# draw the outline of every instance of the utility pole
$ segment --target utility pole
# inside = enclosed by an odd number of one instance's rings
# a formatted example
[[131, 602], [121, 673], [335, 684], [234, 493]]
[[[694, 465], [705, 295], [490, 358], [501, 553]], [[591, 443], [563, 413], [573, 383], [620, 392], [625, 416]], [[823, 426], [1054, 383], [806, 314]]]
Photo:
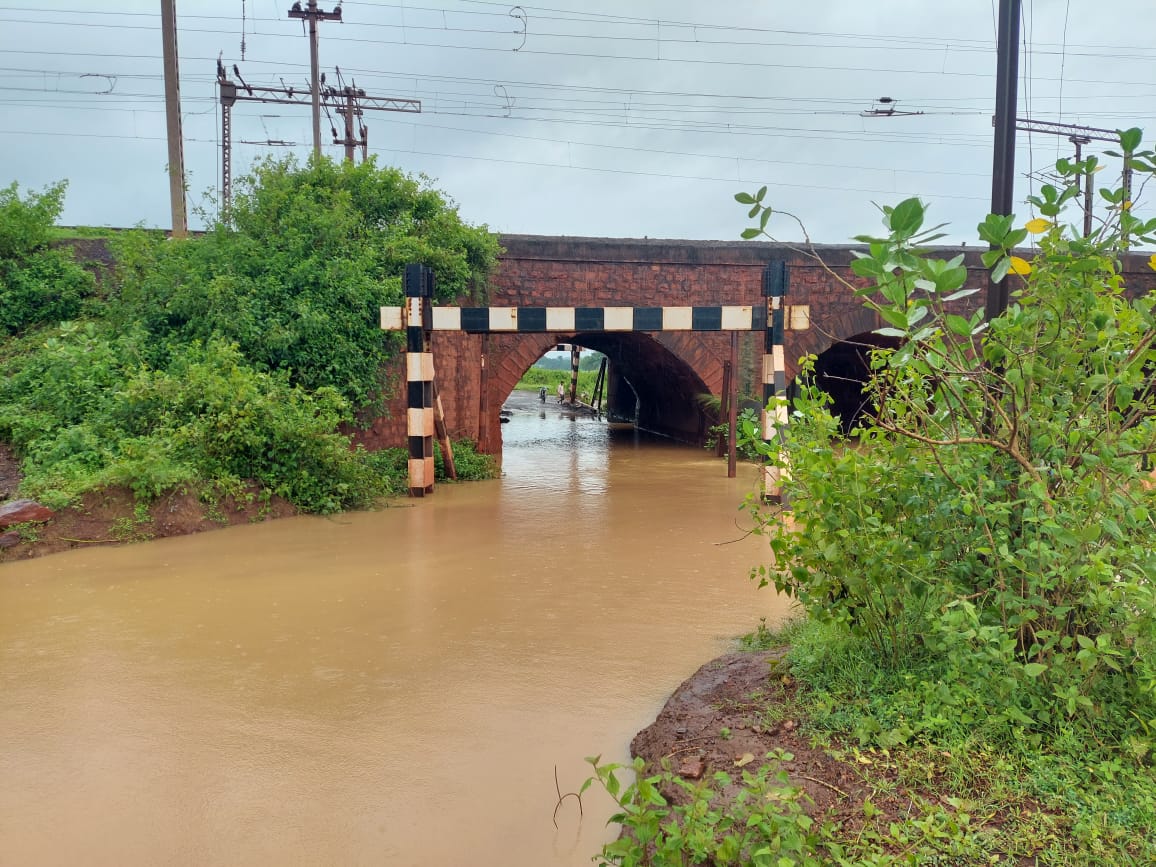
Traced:
[[[1016, 118], [1016, 129], [1023, 131], [1034, 132], [1067, 137], [1075, 147], [1075, 162], [1080, 163], [1083, 155], [1082, 147], [1094, 141], [1100, 141], [1119, 144], [1120, 138], [1119, 133], [1115, 130], [1078, 125], [1041, 121], [1034, 119]], [[1084, 214], [1083, 229], [1085, 237], [1090, 236], [1092, 231], [1093, 202], [1092, 189], [1092, 177], [1090, 173], [1085, 176], [1084, 189]], [[1124, 184], [1128, 191], [1125, 198], [1130, 197], [1130, 179], [1126, 171]]]
[[[278, 87], [250, 85], [244, 81], [237, 66], [233, 66], [234, 81], [228, 77], [224, 64], [217, 60], [217, 82], [221, 107], [222, 164], [221, 211], [227, 211], [231, 200], [231, 111], [236, 102], [252, 102], [272, 104], [307, 105], [304, 93], [292, 87]], [[364, 110], [421, 113], [421, 100], [368, 95], [358, 88], [347, 94], [328, 87], [322, 96], [339, 111], [345, 110], [337, 100], [355, 98], [355, 116], [360, 118]], [[361, 129], [362, 140], [353, 142], [366, 147], [367, 132], [362, 124]], [[347, 156], [351, 155], [351, 147], [347, 145]], [[348, 118], [346, 122], [347, 132], [350, 128]]]
[[342, 16], [340, 4], [331, 12], [324, 12], [318, 8], [316, 0], [307, 0], [307, 7], [302, 10], [300, 2], [294, 2], [288, 13], [289, 17], [308, 20], [308, 29], [310, 48], [312, 107], [312, 126], [314, 155], [319, 157], [321, 152], [319, 57], [319, 35], [317, 26], [319, 21], [330, 20], [341, 21]]
[[[991, 213], [999, 215], [1009, 215], [1013, 212], [1015, 142], [1017, 101], [1018, 51], [1021, 0], [1000, 0], [997, 42], [997, 71]], [[986, 317], [989, 321], [998, 317], [1006, 310], [1008, 303], [1008, 285], [1006, 276], [1000, 282], [989, 279], [985, 308]]]
[[[364, 161], [367, 155], [367, 128], [361, 121], [363, 114], [358, 97], [365, 97], [365, 91], [357, 89], [355, 83], [351, 86], [345, 86], [339, 90], [328, 87], [323, 95], [335, 101], [340, 97], [345, 104], [336, 104], [335, 111], [344, 118], [344, 136], [338, 139], [335, 128], [333, 131], [334, 143], [344, 145], [346, 161], [354, 162], [355, 147], [361, 146]], [[360, 138], [355, 137], [355, 120], [357, 121]]]
[[181, 121], [175, 0], [161, 0], [161, 16], [168, 152], [168, 167], [172, 223], [172, 236], [178, 238], [186, 237], [188, 232], [185, 193], [185, 176], [183, 160], [183, 145]]

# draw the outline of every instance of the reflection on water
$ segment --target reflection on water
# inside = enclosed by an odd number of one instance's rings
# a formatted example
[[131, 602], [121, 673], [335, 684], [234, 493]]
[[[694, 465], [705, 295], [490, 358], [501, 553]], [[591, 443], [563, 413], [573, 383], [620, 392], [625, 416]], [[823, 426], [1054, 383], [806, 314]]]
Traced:
[[695, 450], [612, 431], [606, 424], [535, 407], [503, 424], [505, 476], [499, 481], [439, 487], [434, 496], [372, 513], [294, 519], [117, 549], [86, 550], [0, 566], [0, 864], [69, 865], [189, 864], [585, 865], [607, 835], [608, 802], [589, 791], [582, 824], [570, 799], [553, 827], [555, 766], [564, 792], [582, 783], [590, 753], [623, 759], [630, 738], [685, 676], [725, 646], [726, 638], [782, 611], [779, 601], [749, 584], [746, 569], [762, 555], [758, 540], [740, 538], [738, 506], [755, 475], [728, 481], [724, 466]]

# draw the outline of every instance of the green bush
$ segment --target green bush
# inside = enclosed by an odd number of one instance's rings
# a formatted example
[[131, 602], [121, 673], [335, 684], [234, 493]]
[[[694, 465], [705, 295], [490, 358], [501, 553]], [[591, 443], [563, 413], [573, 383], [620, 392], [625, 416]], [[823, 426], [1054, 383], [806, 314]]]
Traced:
[[[961, 259], [933, 259], [919, 248], [937, 236], [924, 226], [925, 206], [915, 198], [883, 210], [885, 234], [857, 238], [867, 246], [852, 266], [868, 287], [847, 286], [888, 324], [879, 332], [900, 341], [900, 348], [875, 352], [869, 385], [879, 415], [864, 419], [853, 440], [841, 435], [820, 391], [804, 384], [784, 436], [783, 464], [791, 467], [785, 490], [795, 510], [790, 524], [758, 508], [776, 558], [759, 576], [800, 600], [811, 616], [864, 640], [880, 665], [919, 673], [929, 686], [922, 698], [928, 717], [946, 712], [990, 719], [1032, 738], [1073, 728], [1144, 753], [1151, 749], [1156, 720], [1156, 618], [1153, 495], [1143, 467], [1156, 447], [1156, 393], [1150, 376], [1156, 367], [1156, 293], [1126, 293], [1118, 257], [1128, 243], [1156, 241], [1156, 222], [1138, 218], [1118, 190], [1101, 191], [1111, 218], [1088, 238], [1076, 235], [1059, 222], [1064, 204], [1077, 199], [1084, 177], [1098, 168], [1094, 157], [1077, 164], [1060, 160], [1061, 187], [1045, 186], [1032, 202], [1042, 216], [1017, 230], [1011, 217], [989, 216], [979, 227], [980, 238], [994, 247], [984, 258], [997, 277], [1012, 272], [1012, 304], [989, 324], [981, 311], [963, 317], [952, 303], [970, 293]], [[1156, 153], [1139, 149], [1139, 131], [1127, 131], [1123, 143], [1138, 174], [1156, 171]], [[1029, 263], [1012, 252], [1033, 231], [1040, 249]]]
[[94, 277], [73, 260], [68, 251], [51, 247], [54, 223], [62, 210], [65, 184], [56, 184], [39, 193], [29, 192], [21, 199], [17, 183], [0, 190], [0, 337], [17, 334], [33, 326], [58, 323], [75, 317], [80, 312], [82, 300], [94, 289]]
[[422, 261], [434, 269], [439, 300], [484, 291], [486, 278], [496, 262], [498, 241], [484, 229], [464, 225], [453, 206], [440, 194], [394, 168], [379, 168], [372, 160], [357, 166], [320, 159], [300, 168], [292, 159], [259, 163], [252, 176], [241, 181], [227, 221], [213, 226], [203, 237], [153, 243], [139, 236], [119, 243], [119, 291], [112, 315], [117, 322], [140, 322], [151, 338], [150, 362], [162, 368], [173, 346], [219, 338], [235, 343], [246, 360], [259, 370], [287, 372], [290, 383], [309, 389], [335, 388], [356, 409], [377, 405], [382, 393], [381, 368], [400, 346], [400, 336], [380, 331], [379, 307], [401, 303], [401, 274], [407, 262]]
[[235, 347], [221, 341], [194, 345], [174, 355], [167, 370], [153, 369], [139, 360], [136, 350], [138, 336], [108, 337], [93, 323], [65, 325], [37, 351], [8, 362], [0, 389], [0, 438], [13, 444], [24, 459], [25, 491], [60, 506], [88, 491], [124, 484], [146, 499], [179, 485], [235, 485], [249, 479], [309, 512], [328, 512], [367, 505], [392, 491], [372, 470], [363, 453], [351, 450], [348, 437], [335, 432], [339, 423], [350, 420], [347, 402], [332, 388], [309, 392], [288, 383], [286, 374], [263, 374], [246, 365]]
[[[316, 161], [301, 169], [291, 161], [267, 161], [243, 182], [227, 222], [215, 225], [202, 237], [168, 241], [146, 232], [121, 233], [112, 242], [118, 266], [107, 282], [108, 304], [82, 306], [94, 280], [63, 252], [48, 248], [63, 199], [64, 184], [20, 198], [14, 185], [0, 193], [0, 336], [9, 336], [0, 346], [0, 440], [12, 445], [23, 460], [24, 492], [59, 507], [86, 493], [111, 485], [126, 485], [144, 500], [181, 486], [207, 492], [236, 491], [249, 481], [311, 513], [361, 507], [406, 490], [405, 450], [371, 456], [337, 431], [355, 422], [354, 408], [371, 414], [383, 394], [382, 369], [399, 342], [378, 328], [378, 306], [400, 302], [400, 271], [408, 261], [424, 261], [436, 270], [439, 298], [482, 293], [499, 247], [485, 229], [466, 226], [443, 195], [394, 169]], [[460, 443], [459, 474], [466, 479], [493, 475], [492, 461]]]

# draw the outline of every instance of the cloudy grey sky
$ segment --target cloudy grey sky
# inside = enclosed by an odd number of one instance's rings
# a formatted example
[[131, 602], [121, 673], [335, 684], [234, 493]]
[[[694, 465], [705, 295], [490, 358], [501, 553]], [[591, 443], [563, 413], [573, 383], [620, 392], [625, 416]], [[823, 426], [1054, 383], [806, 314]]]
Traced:
[[[747, 221], [733, 193], [769, 185], [768, 202], [803, 217], [814, 240], [835, 243], [878, 226], [874, 205], [920, 194], [957, 240], [974, 241], [974, 225], [989, 206], [994, 93], [996, 0], [733, 0], [716, 4], [677, 0], [548, 0], [548, 6], [467, 0], [346, 0], [341, 21], [321, 24], [321, 67], [332, 81], [335, 66], [370, 95], [420, 99], [422, 114], [367, 112], [370, 150], [382, 162], [427, 175], [456, 201], [464, 218], [502, 232], [651, 238], [736, 239]], [[65, 223], [169, 226], [159, 0], [0, 0], [0, 182], [37, 188], [61, 178], [70, 181]], [[1124, 0], [1024, 0], [1019, 115], [1110, 128], [1136, 125], [1156, 131], [1156, 11]], [[287, 18], [290, 0], [177, 0], [185, 158], [193, 200], [220, 183], [220, 120], [214, 72], [218, 53], [251, 84], [308, 86], [309, 54], [301, 22]], [[309, 108], [241, 103], [234, 110], [234, 174], [269, 152], [307, 155], [311, 140]], [[1062, 137], [1019, 134], [1017, 202], [1029, 193], [1029, 173], [1042, 171], [1072, 148]], [[897, 100], [895, 116], [867, 116], [881, 96]], [[796, 227], [772, 223], [784, 240], [799, 237]], [[326, 143], [325, 152], [340, 158], [341, 148]]]

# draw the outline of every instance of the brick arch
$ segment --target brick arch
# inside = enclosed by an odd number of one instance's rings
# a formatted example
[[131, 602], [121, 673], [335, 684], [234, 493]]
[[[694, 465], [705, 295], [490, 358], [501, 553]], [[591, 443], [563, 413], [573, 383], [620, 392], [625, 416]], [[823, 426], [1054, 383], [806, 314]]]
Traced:
[[[811, 329], [785, 332], [785, 364], [788, 380], [796, 376], [799, 356], [820, 353], [858, 334], [872, 331], [882, 324], [847, 287], [864, 283], [849, 270], [857, 248], [819, 245], [804, 254], [796, 246], [774, 243], [591, 238], [503, 235], [499, 240], [504, 252], [490, 283], [488, 304], [500, 307], [543, 307], [764, 305], [763, 276], [768, 262], [785, 260], [789, 274], [785, 305], [808, 307]], [[501, 452], [498, 407], [523, 372], [554, 342], [564, 342], [573, 335], [514, 333], [484, 335], [440, 332], [433, 337], [436, 377], [451, 436], [476, 439], [483, 451]], [[661, 332], [647, 337], [666, 349], [671, 358], [700, 381], [707, 392], [720, 394], [723, 364], [729, 355], [729, 335], [719, 332]], [[400, 358], [386, 373], [393, 394], [386, 411], [358, 438], [372, 447], [406, 444], [404, 363]], [[1144, 256], [1131, 255], [1123, 263], [1122, 276], [1132, 292], [1151, 290], [1156, 279]], [[940, 248], [931, 252], [945, 259], [963, 252], [971, 286], [986, 282], [979, 249]], [[740, 359], [740, 381], [762, 383], [761, 339], [758, 352]], [[953, 311], [964, 316], [983, 305], [983, 293], [952, 303]]]
[[812, 327], [807, 331], [788, 331], [786, 343], [787, 378], [792, 380], [797, 373], [800, 359], [807, 355], [819, 356], [835, 345], [863, 333], [873, 331], [882, 324], [878, 314], [862, 306], [846, 309], [829, 315], [819, 322], [812, 321]]

